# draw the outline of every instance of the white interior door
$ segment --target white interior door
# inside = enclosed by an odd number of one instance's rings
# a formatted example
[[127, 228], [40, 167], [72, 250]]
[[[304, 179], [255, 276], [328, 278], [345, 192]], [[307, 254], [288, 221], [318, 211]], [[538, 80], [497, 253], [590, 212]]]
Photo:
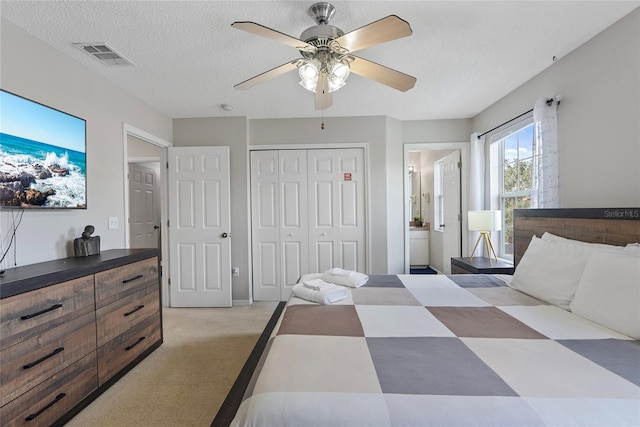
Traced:
[[231, 306], [231, 263], [230, 208], [229, 147], [208, 147], [173, 147], [168, 150], [169, 211], [170, 267], [170, 291], [172, 307], [224, 307]]
[[364, 153], [362, 148], [353, 149], [321, 149], [308, 151], [309, 234], [309, 269], [314, 272], [322, 272], [334, 267], [366, 272], [365, 238], [366, 228], [364, 185]]
[[461, 204], [461, 188], [460, 183], [461, 179], [460, 166], [460, 152], [456, 150], [446, 156], [442, 159], [443, 175], [443, 206], [444, 224], [443, 247], [443, 268], [445, 274], [451, 274], [451, 270], [450, 261], [451, 257], [459, 257], [461, 253], [461, 218], [460, 214]]
[[129, 163], [129, 185], [130, 209], [129, 213], [130, 231], [130, 248], [154, 248], [159, 247], [160, 224], [160, 188], [155, 170], [135, 163]]
[[267, 150], [251, 152], [252, 236], [252, 262], [254, 299], [261, 301], [275, 301], [286, 300], [291, 293], [291, 289], [301, 275], [308, 272], [308, 228], [307, 205], [307, 150]]

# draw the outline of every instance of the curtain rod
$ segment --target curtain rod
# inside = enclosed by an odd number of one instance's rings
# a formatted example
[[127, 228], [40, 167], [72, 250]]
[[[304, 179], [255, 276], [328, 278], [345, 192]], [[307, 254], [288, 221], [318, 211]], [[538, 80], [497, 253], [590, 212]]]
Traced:
[[[511, 122], [532, 112], [533, 112], [533, 108], [517, 116], [512, 118], [497, 126], [477, 136], [477, 140], [484, 136], [505, 125]], [[551, 103], [556, 99], [552, 98], [550, 98], [546, 100], [547, 105], [551, 105]], [[560, 104], [560, 100], [558, 100], [558, 105]]]

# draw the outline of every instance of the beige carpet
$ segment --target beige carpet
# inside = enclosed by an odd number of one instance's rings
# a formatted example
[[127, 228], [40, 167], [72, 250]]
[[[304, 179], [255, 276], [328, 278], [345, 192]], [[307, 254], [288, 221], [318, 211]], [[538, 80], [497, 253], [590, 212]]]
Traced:
[[278, 303], [260, 303], [229, 308], [163, 308], [164, 343], [149, 356], [65, 425], [72, 427], [177, 426], [210, 426], [212, 421], [275, 309]]

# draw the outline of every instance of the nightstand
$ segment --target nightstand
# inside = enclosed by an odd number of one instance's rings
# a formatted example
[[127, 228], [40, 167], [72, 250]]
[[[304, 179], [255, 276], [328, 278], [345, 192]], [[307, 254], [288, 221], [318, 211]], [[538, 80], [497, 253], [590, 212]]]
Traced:
[[492, 259], [490, 265], [488, 257], [459, 257], [457, 258], [451, 258], [451, 270], [452, 274], [513, 274], [514, 270], [513, 265], [505, 262]]

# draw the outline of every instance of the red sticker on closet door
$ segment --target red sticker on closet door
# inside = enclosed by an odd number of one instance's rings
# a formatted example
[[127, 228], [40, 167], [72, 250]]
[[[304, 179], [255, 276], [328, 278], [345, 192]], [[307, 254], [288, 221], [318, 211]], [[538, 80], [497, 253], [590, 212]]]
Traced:
[[344, 173], [344, 181], [350, 181], [352, 180], [352, 176], [351, 173]]

